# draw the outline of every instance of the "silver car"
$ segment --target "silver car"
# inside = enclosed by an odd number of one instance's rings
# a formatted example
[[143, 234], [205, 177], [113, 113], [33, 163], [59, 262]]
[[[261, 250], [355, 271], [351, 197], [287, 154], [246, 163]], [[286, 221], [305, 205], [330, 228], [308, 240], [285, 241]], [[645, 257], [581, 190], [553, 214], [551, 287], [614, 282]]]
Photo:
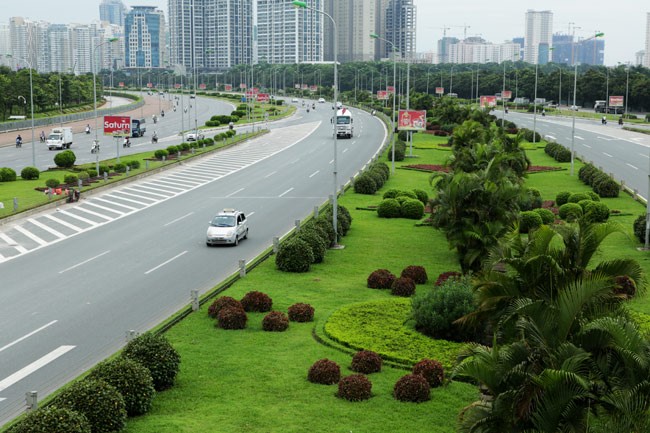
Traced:
[[238, 245], [240, 240], [248, 238], [248, 227], [246, 218], [243, 212], [232, 209], [226, 209], [218, 213], [209, 223], [206, 236], [206, 246], [226, 244], [224, 245]]

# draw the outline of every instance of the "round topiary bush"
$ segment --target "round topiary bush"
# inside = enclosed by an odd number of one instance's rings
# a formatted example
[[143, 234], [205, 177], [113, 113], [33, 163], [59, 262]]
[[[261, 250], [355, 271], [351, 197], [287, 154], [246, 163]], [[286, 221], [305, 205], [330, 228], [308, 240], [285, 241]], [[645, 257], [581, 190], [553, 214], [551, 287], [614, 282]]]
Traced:
[[76, 411], [66, 408], [62, 408], [51, 406], [46, 406], [34, 411], [28, 412], [26, 416], [16, 424], [8, 429], [6, 433], [25, 433], [36, 432], [59, 433], [92, 433], [91, 426], [86, 417], [82, 414]]
[[59, 187], [60, 183], [61, 182], [57, 179], [51, 178], [53, 179], [47, 179], [45, 183], [48, 188], [55, 188]]
[[418, 199], [416, 194], [412, 191], [404, 190], [399, 190], [399, 191], [396, 197], [395, 198], [401, 197], [405, 197], [411, 199]]
[[440, 274], [439, 275], [434, 284], [435, 287], [438, 287], [442, 285], [449, 279], [455, 279], [455, 280], [459, 279], [463, 276], [460, 272], [454, 271], [448, 271]]
[[385, 191], [382, 197], [383, 199], [396, 198], [400, 192], [400, 190], [396, 189], [387, 189], [389, 190]]
[[396, 218], [400, 217], [401, 211], [401, 205], [397, 200], [392, 198], [388, 198], [381, 201], [377, 209], [378, 216], [382, 218]]
[[532, 211], [525, 211], [519, 213], [519, 233], [529, 233], [530, 231], [540, 227], [543, 223], [542, 217], [536, 212]]
[[368, 374], [375, 373], [381, 371], [382, 363], [382, 358], [376, 353], [372, 351], [366, 350], [359, 351], [353, 356], [351, 366], [351, 370], [360, 373]]
[[419, 201], [425, 206], [428, 204], [429, 198], [427, 192], [421, 189], [413, 189], [413, 191]]
[[309, 271], [311, 265], [314, 261], [312, 250], [309, 244], [303, 240], [298, 238], [293, 238], [281, 244], [275, 259], [277, 268], [282, 271], [300, 273]]
[[208, 308], [208, 316], [212, 318], [216, 318], [220, 310], [227, 307], [235, 307], [243, 309], [243, 307], [240, 301], [233, 298], [229, 296], [222, 296], [213, 301], [211, 305]]
[[444, 378], [444, 369], [441, 363], [438, 361], [425, 358], [420, 361], [413, 366], [412, 373], [423, 376], [427, 381], [430, 387], [437, 387], [443, 384]]
[[350, 401], [360, 401], [367, 400], [371, 397], [372, 385], [371, 381], [367, 377], [362, 374], [354, 374], [342, 378], [339, 382], [337, 396]]
[[400, 275], [402, 277], [406, 277], [410, 278], [417, 284], [424, 284], [428, 281], [428, 277], [425, 268], [422, 266], [414, 265], [410, 265], [403, 269]]
[[154, 152], [154, 156], [156, 159], [161, 160], [168, 157], [169, 153], [167, 150], [163, 149], [159, 149]]
[[340, 368], [337, 363], [328, 359], [322, 359], [317, 361], [309, 368], [308, 375], [308, 380], [313, 383], [329, 385], [337, 383], [340, 381]]
[[582, 209], [580, 205], [576, 203], [567, 203], [559, 207], [558, 216], [562, 219], [566, 221], [573, 221], [581, 217], [582, 217], [583, 213]]
[[11, 182], [16, 181], [17, 177], [16, 173], [13, 169], [6, 167], [2, 167], [4, 168], [0, 168], [0, 182]]
[[634, 297], [637, 291], [637, 287], [634, 281], [630, 277], [626, 275], [622, 275], [615, 278], [616, 287], [615, 285], [614, 292], [617, 294], [625, 296], [628, 300]]
[[52, 402], [52, 406], [71, 410], [83, 415], [89, 423], [93, 433], [106, 433], [120, 431], [125, 427], [127, 414], [123, 397], [116, 388], [101, 380], [86, 379], [74, 383], [62, 391]]
[[102, 380], [116, 388], [124, 399], [125, 406], [128, 416], [136, 416], [144, 414], [150, 410], [155, 392], [153, 381], [149, 370], [138, 362], [131, 359], [121, 357], [98, 364], [91, 372], [88, 377], [91, 379]]
[[327, 243], [325, 237], [320, 234], [318, 230], [312, 227], [302, 227], [298, 233], [296, 238], [303, 240], [311, 247], [314, 263], [322, 263], [325, 257], [327, 249]]
[[608, 206], [604, 203], [599, 201], [598, 202], [590, 201], [584, 206], [584, 213], [586, 218], [590, 221], [600, 223], [605, 222], [609, 219], [610, 213]]
[[333, 244], [335, 239], [335, 233], [332, 222], [324, 218], [317, 218], [313, 220], [312, 219], [314, 227], [320, 231], [324, 232], [326, 235], [326, 241], [328, 246]]
[[[344, 206], [338, 205], [337, 208], [338, 209], [337, 214], [338, 231], [340, 236], [345, 236], [349, 230], [351, 226], [352, 220], [351, 214], [349, 212]], [[331, 205], [327, 205], [324, 209], [321, 217], [327, 220], [332, 224], [333, 219], [333, 215], [332, 211], [333, 209]]]
[[598, 202], [600, 201], [600, 196], [599, 198], [598, 194], [593, 191], [588, 191], [586, 192], [585, 192], [591, 201]]
[[88, 172], [86, 171], [81, 171], [77, 173], [78, 179], [80, 179], [83, 181], [87, 180], [90, 176]]
[[64, 183], [70, 185], [76, 185], [78, 181], [78, 177], [76, 175], [72, 174], [67, 174], [65, 175], [64, 176]]
[[387, 178], [382, 170], [378, 169], [374, 169], [370, 168], [370, 169], [365, 172], [374, 180], [374, 181], [378, 189], [382, 188], [385, 183], [387, 179]]
[[531, 211], [537, 213], [540, 217], [542, 221], [542, 223], [546, 225], [551, 224], [555, 221], [555, 215], [551, 210], [544, 208], [538, 208]]
[[73, 166], [76, 160], [76, 155], [70, 150], [65, 150], [59, 153], [54, 157], [54, 161], [57, 166], [63, 168], [69, 168]]
[[581, 193], [573, 193], [569, 196], [568, 201], [568, 203], [578, 203], [583, 200], [589, 200], [589, 196], [585, 193], [579, 192]]
[[132, 359], [140, 363], [150, 371], [156, 391], [161, 391], [169, 388], [173, 386], [179, 370], [180, 358], [178, 353], [164, 336], [147, 332], [128, 342], [122, 353], [122, 357]]
[[386, 180], [390, 177], [390, 169], [389, 167], [386, 163], [378, 161], [373, 163], [372, 163], [369, 168], [375, 170], [379, 170], [383, 172]]
[[420, 200], [416, 199], [406, 199], [402, 204], [400, 210], [400, 216], [404, 218], [410, 219], [414, 219], [419, 220], [424, 216], [424, 204]]
[[166, 148], [166, 150], [169, 155], [174, 155], [178, 153], [180, 151], [179, 146], [175, 145], [171, 145]]
[[409, 297], [414, 294], [416, 289], [416, 285], [412, 278], [406, 277], [399, 277], [394, 280], [391, 286], [391, 294], [395, 296], [405, 297]]
[[243, 308], [241, 308], [234, 306], [228, 306], [221, 309], [217, 314], [217, 321], [216, 326], [223, 329], [228, 330], [236, 330], [245, 329], [247, 321], [247, 317], [246, 313]]
[[288, 316], [290, 321], [299, 322], [309, 322], [313, 321], [314, 314], [315, 310], [310, 304], [302, 303], [297, 303], [292, 305], [288, 309]]
[[272, 305], [272, 299], [266, 294], [262, 292], [256, 291], [248, 291], [240, 301], [243, 308], [246, 312], [266, 312], [271, 311]]
[[282, 332], [288, 329], [289, 325], [289, 320], [285, 313], [277, 311], [272, 311], [265, 316], [262, 321], [262, 330], [270, 332]]
[[367, 280], [367, 287], [374, 289], [390, 289], [393, 283], [396, 278], [396, 276], [389, 271], [385, 269], [379, 269], [372, 272], [369, 276]]
[[555, 203], [558, 207], [563, 205], [564, 204], [568, 203], [569, 197], [570, 197], [572, 193], [568, 191], [562, 191], [557, 194], [555, 199]]
[[22, 169], [21, 174], [21, 178], [24, 180], [33, 180], [38, 179], [40, 175], [40, 171], [35, 167], [26, 167]]
[[393, 394], [396, 399], [403, 402], [413, 402], [418, 403], [430, 400], [430, 387], [428, 382], [422, 375], [414, 374], [408, 374], [401, 377], [396, 383], [394, 387]]
[[598, 183], [594, 185], [594, 191], [601, 197], [618, 197], [620, 192], [621, 187], [619, 183], [615, 180], [611, 178], [607, 177]]
[[122, 163], [117, 163], [113, 165], [113, 170], [117, 173], [125, 173], [127, 170], [127, 165]]
[[106, 174], [110, 173], [110, 168], [109, 166], [100, 164], [99, 167], [99, 171], [98, 175], [103, 176], [105, 172]]
[[646, 215], [639, 215], [633, 224], [633, 231], [636, 237], [640, 243], [645, 243], [646, 225]]
[[132, 169], [136, 169], [140, 168], [141, 164], [139, 160], [131, 160], [125, 162], [126, 166], [130, 167]]
[[354, 192], [360, 194], [364, 194], [371, 195], [376, 193], [378, 188], [376, 183], [372, 176], [368, 173], [364, 172], [357, 177], [354, 181]]

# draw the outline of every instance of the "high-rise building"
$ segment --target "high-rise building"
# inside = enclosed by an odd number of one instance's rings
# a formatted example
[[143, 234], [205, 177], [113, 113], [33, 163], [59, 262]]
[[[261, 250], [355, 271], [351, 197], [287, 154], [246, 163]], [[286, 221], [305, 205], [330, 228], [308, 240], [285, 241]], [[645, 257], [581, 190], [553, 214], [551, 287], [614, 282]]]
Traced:
[[[390, 0], [386, 8], [385, 23], [385, 31], [386, 39], [394, 44], [396, 50], [402, 58], [413, 58], [416, 48], [416, 15], [417, 9], [412, 0]], [[392, 47], [387, 43], [386, 50], [383, 57], [390, 57]]]
[[486, 41], [479, 37], [469, 37], [460, 42], [449, 45], [449, 63], [456, 63], [460, 64], [473, 63], [501, 63], [504, 61], [511, 61], [516, 58], [519, 49], [519, 45], [513, 42], [508, 42], [501, 44], [493, 44]]
[[643, 58], [644, 60], [644, 66], [649, 67], [650, 69], [650, 12], [648, 12], [646, 16], [646, 33], [645, 50], [645, 54]]
[[457, 44], [461, 41], [458, 38], [445, 36], [437, 42], [438, 51], [438, 58], [439, 56], [438, 63], [451, 63], [450, 56], [450, 45]]
[[165, 44], [165, 22], [163, 12], [157, 9], [153, 6], [135, 6], [126, 14], [124, 31], [125, 37], [125, 66], [128, 68], [160, 68], [164, 66], [163, 63]]
[[553, 49], [552, 54], [551, 61], [555, 63], [562, 64], [571, 64], [572, 53], [573, 45], [573, 39], [572, 35], [557, 33], [553, 35], [552, 42]]
[[100, 16], [100, 21], [106, 21], [112, 24], [118, 25], [122, 27], [124, 26], [127, 9], [124, 4], [121, 0], [102, 0], [99, 6]]
[[552, 23], [553, 13], [550, 11], [539, 11], [527, 10], [525, 17], [525, 32], [524, 61], [533, 64], [544, 63], [543, 59], [548, 59], [548, 50], [552, 45]]
[[576, 62], [580, 64], [595, 65], [604, 65], [604, 57], [605, 41], [599, 38], [592, 37], [585, 40], [579, 41], [576, 45], [576, 50], [574, 54]]
[[[8, 23], [0, 23], [0, 53], [8, 54], [12, 53], [11, 39], [10, 32], [10, 27]], [[12, 63], [12, 57], [6, 56], [8, 55], [0, 56], [0, 66], [6, 66], [11, 67]]]
[[239, 64], [251, 64], [253, 59], [253, 9], [252, 0], [169, 0], [170, 61], [172, 65], [183, 65], [186, 69], [195, 68], [202, 70], [223, 70]]
[[338, 60], [342, 62], [357, 61], [366, 61], [375, 59], [376, 55], [375, 40], [370, 37], [370, 33], [377, 33], [377, 23], [380, 12], [380, 2], [376, 0], [349, 0], [344, 2], [338, 1], [332, 2], [332, 16], [337, 23], [338, 35]]
[[63, 24], [54, 24], [49, 27], [48, 38], [49, 70], [54, 72], [71, 73], [74, 65], [72, 33], [70, 26]]

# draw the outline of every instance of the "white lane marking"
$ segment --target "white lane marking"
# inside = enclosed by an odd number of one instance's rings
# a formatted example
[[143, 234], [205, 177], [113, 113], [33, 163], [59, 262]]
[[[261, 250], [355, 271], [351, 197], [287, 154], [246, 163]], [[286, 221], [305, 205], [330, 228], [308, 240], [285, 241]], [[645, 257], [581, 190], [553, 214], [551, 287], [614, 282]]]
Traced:
[[28, 221], [40, 228], [50, 233], [59, 238], [62, 238], [67, 237], [66, 236], [54, 229], [34, 219], [29, 218]]
[[597, 136], [597, 139], [599, 139], [607, 141], [613, 141], [618, 139], [615, 138], [608, 138], [600, 136]]
[[106, 251], [100, 254], [90, 258], [82, 262], [76, 264], [70, 267], [65, 269], [58, 272], [60, 274], [62, 274], [73, 269], [74, 269], [87, 263], [98, 258], [107, 254], [111, 251], [109, 250]]
[[[125, 208], [129, 210], [135, 210], [139, 209], [131, 206], [130, 206], [117, 202], [105, 199], [104, 197], [110, 196], [110, 194], [105, 194], [101, 197], [96, 197], [88, 204], [92, 204], [99, 207], [99, 206], [95, 204], [95, 201], [100, 201], [108, 204], [117, 206]], [[111, 210], [111, 208], [108, 209]]]
[[613, 156], [605, 152], [603, 152], [604, 155], [608, 157], [612, 158]]
[[270, 173], [263, 178], [266, 178], [271, 177], [273, 175], [277, 173], [277, 171], [274, 171]]
[[334, 159], [330, 160], [329, 164], [333, 164], [334, 160], [332, 160]]
[[289, 189], [283, 193], [278, 196], [281, 197], [282, 197], [290, 192], [294, 190], [294, 188], [293, 187]]
[[579, 136], [575, 136], [575, 138], [580, 140], [584, 140], [585, 139]]
[[57, 224], [65, 226], [76, 232], [80, 232], [82, 229], [69, 223], [66, 221], [57, 218], [52, 215], [48, 214], [45, 214], [44, 217], [49, 219]]
[[0, 383], [0, 392], [13, 385], [37, 370], [58, 358], [76, 347], [77, 346], [61, 346], [55, 350], [35, 361], [4, 379]]
[[247, 218], [248, 218], [256, 213], [254, 211], [252, 212], [248, 214], [247, 213]]
[[[100, 223], [85, 218], [69, 212], [64, 210], [60, 210], [60, 213], [71, 217], [75, 219], [83, 222], [88, 224], [92, 226], [98, 225]], [[109, 218], [91, 211], [88, 211], [80, 207], [76, 207], [75, 209], [80, 211], [95, 214], [100, 217], [106, 219]]]
[[646, 154], [638, 154], [641, 156], [646, 158], [650, 158], [650, 156]]
[[145, 276], [146, 275], [166, 265], [176, 259], [182, 256], [188, 252], [187, 250], [175, 256], [170, 259], [151, 269], [145, 272]]
[[296, 159], [291, 162], [288, 164], [292, 165], [297, 163], [300, 162], [300, 159]]
[[164, 227], [166, 227], [175, 223], [195, 213], [193, 212], [191, 212], [178, 218], [164, 225]]
[[345, 148], [342, 152], [342, 153], [346, 153], [348, 149], [349, 148]]
[[28, 251], [27, 249], [21, 246], [15, 241], [5, 234], [0, 232], [0, 239], [4, 240], [6, 244], [17, 249], [19, 252], [23, 253]]
[[21, 226], [15, 226], [14, 229], [32, 240], [41, 245], [46, 245], [47, 243], [46, 241], [28, 231]]
[[1, 352], [10, 347], [28, 338], [33, 335], [50, 326], [57, 322], [59, 320], [54, 320], [27, 334], [0, 348], [0, 352]]
[[643, 137], [637, 137], [635, 138], [631, 138], [631, 140], [636, 141], [640, 141], [644, 139]]
[[631, 164], [627, 163], [626, 164], [626, 165], [636, 170], [637, 170], [639, 169], [635, 166]]
[[246, 188], [241, 188], [237, 190], [228, 195], [224, 196], [227, 198], [229, 198], [240, 192], [244, 190]]
[[556, 140], [556, 137], [549, 135], [546, 136], [546, 137], [551, 139], [552, 140]]
[[583, 146], [589, 148], [593, 148], [591, 146], [586, 144], [582, 144]]
[[309, 178], [311, 178], [316, 175], [321, 171], [319, 170], [316, 171], [309, 176]]

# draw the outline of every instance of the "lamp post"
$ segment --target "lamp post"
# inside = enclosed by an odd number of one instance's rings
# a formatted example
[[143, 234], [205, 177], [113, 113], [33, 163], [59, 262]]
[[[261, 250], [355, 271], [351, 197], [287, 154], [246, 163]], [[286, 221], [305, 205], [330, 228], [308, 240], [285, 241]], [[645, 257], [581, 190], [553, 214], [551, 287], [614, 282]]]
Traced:
[[626, 118], [628, 113], [628, 104], [629, 84], [629, 75], [630, 65], [628, 61], [626, 68], [626, 90], [625, 103], [624, 118]]
[[[395, 114], [396, 87], [396, 69], [395, 46], [393, 42], [381, 37], [375, 33], [371, 33], [370, 36], [371, 38], [380, 40], [391, 45], [392, 49], [393, 57], [393, 87], [394, 87], [392, 104], [393, 102], [391, 121], [392, 119], [392, 134], [394, 134], [396, 125]], [[395, 139], [394, 136], [392, 140], [391, 155], [391, 173], [394, 174], [395, 172]]]
[[506, 81], [506, 63], [504, 60], [503, 65], [503, 83], [501, 96], [501, 100], [503, 105], [502, 114], [502, 131], [504, 128], [505, 121], [506, 105], [505, 95]]
[[[95, 136], [94, 140], [95, 146], [99, 145], [98, 135], [97, 114], [97, 101], [96, 82], [96, 78], [95, 57], [96, 49], [105, 44], [114, 42], [118, 40], [118, 38], [109, 38], [103, 42], [98, 44], [94, 46], [91, 55], [91, 64], [93, 75], [93, 96], [94, 118], [94, 126]], [[97, 175], [102, 175], [99, 172], [99, 149], [97, 149], [96, 154], [96, 167]], [[119, 153], [118, 154], [118, 163], [119, 161]], [[119, 152], [119, 144], [117, 148]]]
[[536, 63], [535, 66], [535, 77], [534, 98], [534, 103], [533, 101], [534, 108], [534, 112], [533, 133], [533, 144], [537, 143], [536, 142], [536, 128], [537, 106], [536, 108], [537, 100], [537, 96], [538, 74], [538, 63]]
[[[577, 110], [573, 109], [572, 124], [572, 129], [571, 152], [571, 164], [570, 175], [573, 176], [574, 174], [574, 154], [575, 132], [575, 125], [576, 111]], [[577, 62], [574, 66], [574, 78], [573, 101], [573, 106], [576, 107], [576, 100], [577, 78]]]
[[449, 93], [451, 94], [453, 91], [453, 74], [454, 66], [452, 65], [450, 69], [450, 86]]
[[[23, 61], [29, 66], [30, 90], [30, 100], [31, 122], [32, 148], [32, 166], [36, 168], [35, 151], [34, 126], [34, 120], [33, 97], [33, 88], [32, 67], [31, 63], [25, 58], [19, 58]], [[8, 54], [7, 57], [13, 57]]]
[[327, 17], [332, 22], [333, 29], [334, 76], [334, 95], [335, 113], [333, 121], [333, 139], [334, 149], [333, 172], [333, 180], [334, 188], [333, 199], [332, 220], [335, 236], [332, 248], [342, 248], [342, 246], [338, 244], [338, 223], [337, 219], [338, 215], [338, 205], [337, 198], [338, 192], [337, 169], [337, 152], [336, 115], [336, 104], [338, 100], [338, 81], [337, 58], [337, 42], [338, 36], [337, 29], [337, 25], [335, 21], [330, 15], [323, 11], [314, 8], [307, 5], [305, 1], [294, 0], [292, 4], [297, 7], [304, 9], [308, 9]]
[[427, 78], [426, 93], [429, 94], [429, 85], [430, 71], [433, 66], [427, 68]]

